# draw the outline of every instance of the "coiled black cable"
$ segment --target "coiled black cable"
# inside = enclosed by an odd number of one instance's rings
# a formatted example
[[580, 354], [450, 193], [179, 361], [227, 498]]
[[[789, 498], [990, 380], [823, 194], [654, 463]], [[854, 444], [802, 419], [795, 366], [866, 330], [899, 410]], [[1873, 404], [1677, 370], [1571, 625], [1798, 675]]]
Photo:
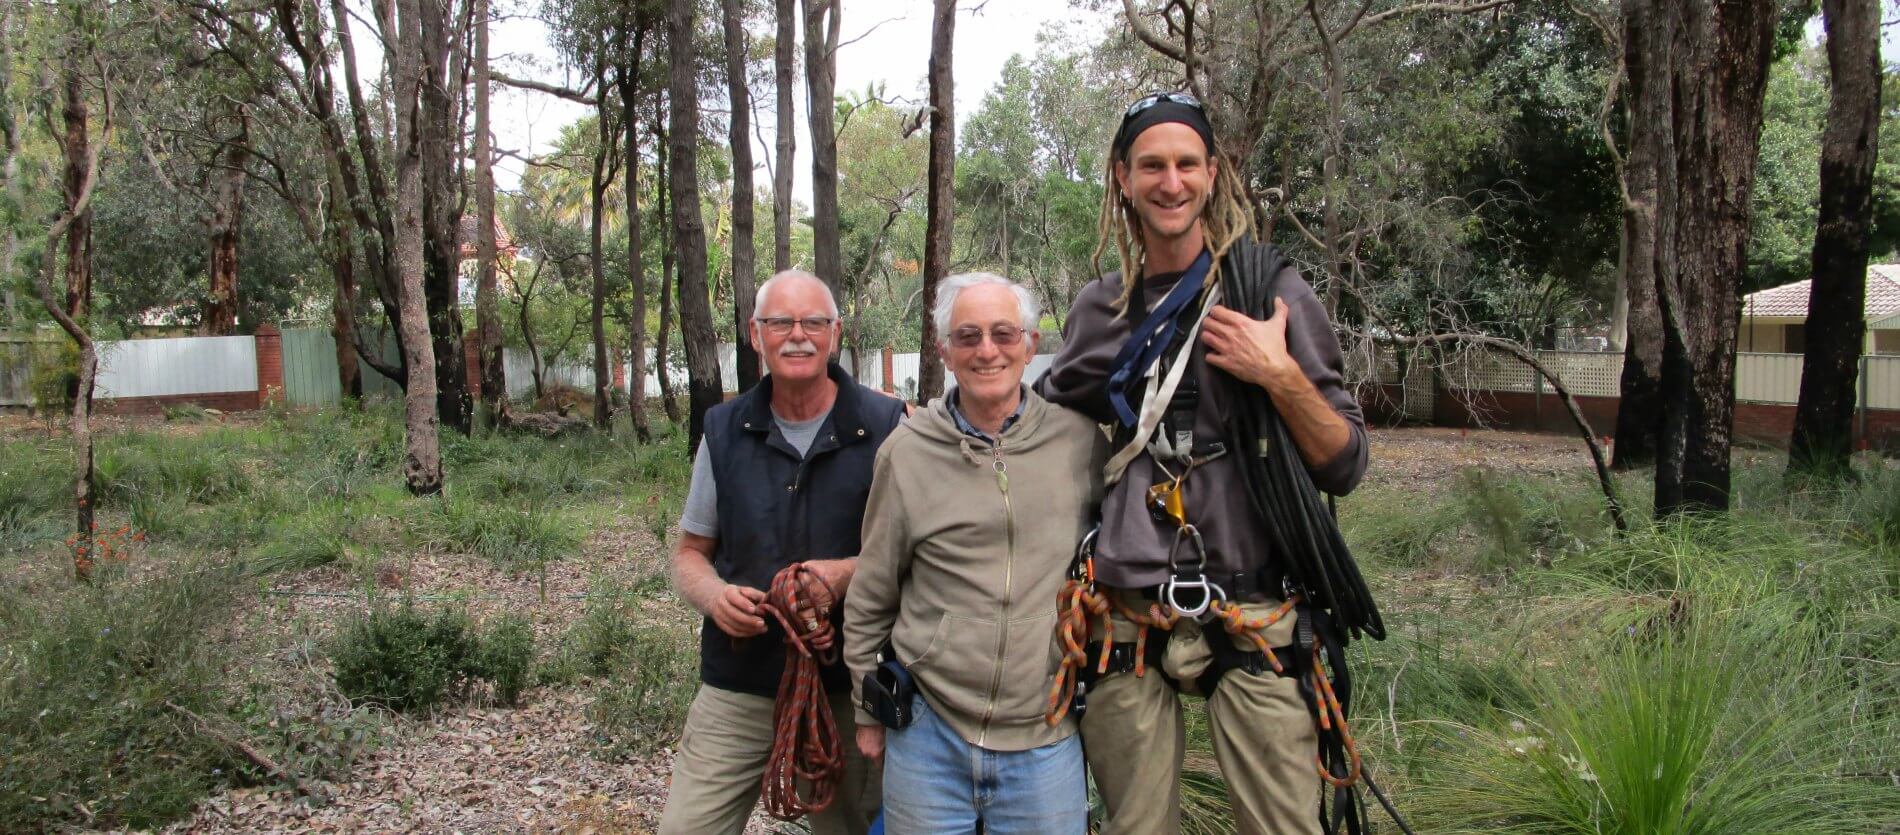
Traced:
[[[1380, 613], [1337, 524], [1301, 459], [1284, 421], [1270, 401], [1250, 385], [1228, 376], [1235, 419], [1229, 424], [1229, 448], [1241, 458], [1240, 470], [1251, 504], [1264, 520], [1279, 567], [1311, 604], [1330, 613], [1336, 626], [1346, 628], [1355, 639], [1364, 635], [1380, 641], [1386, 636]], [[1274, 247], [1244, 241], [1229, 249], [1220, 272], [1224, 304], [1255, 319], [1265, 320], [1273, 314], [1273, 283], [1289, 263]]]

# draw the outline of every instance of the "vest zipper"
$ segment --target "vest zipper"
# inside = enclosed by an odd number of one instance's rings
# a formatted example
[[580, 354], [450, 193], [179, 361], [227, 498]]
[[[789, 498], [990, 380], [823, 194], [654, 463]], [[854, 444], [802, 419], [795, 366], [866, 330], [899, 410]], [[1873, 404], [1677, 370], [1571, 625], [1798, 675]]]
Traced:
[[1001, 442], [992, 443], [993, 465], [999, 490], [1004, 501], [1006, 524], [1006, 560], [1001, 615], [999, 619], [999, 632], [992, 681], [976, 744], [979, 748], [984, 746], [1000, 687], [1008, 650], [1008, 630], [1013, 581], [1014, 541], [1014, 521], [1007, 474], [1007, 465], [1002, 455]]

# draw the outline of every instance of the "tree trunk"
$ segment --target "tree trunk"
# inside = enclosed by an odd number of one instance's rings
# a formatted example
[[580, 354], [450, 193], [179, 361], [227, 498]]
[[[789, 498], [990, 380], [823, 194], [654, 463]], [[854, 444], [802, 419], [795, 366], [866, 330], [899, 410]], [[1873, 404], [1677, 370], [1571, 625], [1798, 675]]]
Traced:
[[355, 310], [356, 300], [353, 235], [349, 213], [342, 203], [341, 175], [333, 160], [327, 167], [331, 186], [324, 224], [334, 282], [332, 331], [341, 392], [346, 398], [356, 399], [362, 396], [361, 373], [357, 355]]
[[396, 0], [398, 43], [392, 54], [392, 86], [396, 111], [396, 185], [394, 255], [401, 308], [400, 331], [408, 378], [405, 394], [406, 453], [403, 470], [406, 486], [413, 495], [439, 494], [444, 482], [438, 435], [435, 347], [430, 337], [424, 287], [423, 162], [422, 133], [427, 131], [417, 120], [424, 74], [420, 65], [424, 57], [420, 5], [434, 0]]
[[670, 0], [667, 21], [670, 63], [669, 71], [671, 186], [674, 239], [679, 267], [680, 317], [689, 377], [689, 450], [696, 451], [703, 433], [705, 413], [722, 401], [722, 389], [708, 292], [707, 251], [698, 183], [697, 157], [699, 114], [695, 73], [694, 0]]
[[[934, 313], [940, 283], [946, 278], [952, 256], [954, 201], [955, 128], [953, 54], [956, 0], [933, 0], [932, 36], [928, 66], [930, 122], [927, 179], [926, 235], [922, 284], [920, 368], [916, 397], [920, 405], [944, 394], [945, 373], [938, 347], [943, 337], [937, 333]], [[1005, 211], [1004, 224], [1009, 223]]]
[[1663, 346], [1663, 324], [1657, 294], [1659, 211], [1659, 167], [1663, 143], [1670, 141], [1667, 121], [1670, 117], [1668, 52], [1653, 9], [1647, 3], [1631, 2], [1624, 5], [1624, 46], [1627, 83], [1626, 107], [1629, 138], [1622, 174], [1623, 201], [1619, 272], [1623, 275], [1620, 293], [1625, 299], [1624, 361], [1619, 382], [1619, 400], [1613, 448], [1613, 470], [1629, 470], [1655, 464], [1662, 407], [1661, 373]]
[[754, 201], [752, 143], [750, 122], [751, 98], [746, 75], [746, 50], [744, 34], [742, 0], [722, 0], [726, 64], [730, 104], [729, 139], [733, 178], [732, 205], [732, 234], [730, 255], [735, 322], [737, 390], [743, 392], [757, 382], [761, 374], [759, 358], [746, 336], [747, 326], [753, 317], [756, 286], [756, 257], [754, 245]]
[[804, 30], [808, 94], [808, 119], [812, 145], [812, 167], [814, 273], [831, 287], [834, 297], [844, 297], [838, 210], [837, 144], [834, 125], [835, 105], [836, 52], [841, 24], [840, 0], [804, 0], [805, 32]]
[[[64, 134], [61, 144], [64, 160], [63, 179], [64, 195], [67, 205], [74, 205], [84, 181], [89, 151], [89, 110], [80, 69], [68, 68], [65, 79], [62, 111]], [[88, 208], [75, 217], [65, 232], [65, 264], [66, 312], [77, 321], [83, 321], [91, 307], [92, 289], [92, 211]], [[76, 31], [71, 37], [81, 37]], [[84, 13], [75, 11], [75, 17]]]
[[791, 248], [793, 170], [795, 151], [793, 90], [795, 71], [795, 0], [775, 0], [776, 33], [775, 52], [777, 136], [775, 140], [774, 197], [774, 272], [791, 269]]
[[1670, 215], [1672, 221], [1659, 227], [1657, 273], [1664, 337], [1662, 373], [1663, 412], [1655, 490], [1657, 516], [1696, 510], [1726, 510], [1729, 503], [1734, 397], [1735, 346], [1739, 321], [1739, 290], [1745, 269], [1752, 211], [1750, 197], [1762, 123], [1762, 109], [1776, 13], [1773, 0], [1738, 0], [1724, 4], [1669, 3], [1660, 15], [1670, 52], [1673, 139], [1662, 149], [1659, 216]]
[[241, 105], [238, 111], [240, 130], [238, 137], [222, 146], [223, 168], [218, 174], [218, 184], [210, 218], [210, 245], [209, 262], [210, 294], [200, 327], [201, 335], [226, 336], [237, 333], [239, 246], [244, 209], [244, 197], [249, 159], [248, 115]]
[[657, 157], [658, 163], [657, 181], [658, 197], [656, 212], [662, 237], [662, 281], [658, 329], [655, 350], [656, 377], [664, 412], [670, 423], [678, 426], [681, 420], [670, 374], [670, 330], [673, 319], [673, 287], [676, 262], [676, 236], [669, 209], [672, 200], [670, 174], [667, 161], [670, 148], [667, 132], [656, 116], [655, 131], [658, 147]]
[[[76, 534], [70, 539], [76, 580], [90, 582], [96, 533], [94, 522], [94, 451], [90, 425], [90, 409], [97, 366], [96, 346], [87, 329], [89, 293], [71, 294], [71, 284], [64, 299], [55, 291], [53, 282], [57, 260], [53, 255], [62, 239], [73, 240], [73, 230], [88, 214], [97, 181], [101, 148], [86, 143], [76, 155], [70, 142], [87, 143], [86, 134], [69, 132], [60, 135], [62, 153], [67, 164], [63, 210], [47, 230], [37, 284], [38, 293], [44, 309], [79, 349], [80, 358], [71, 411], [71, 428], [74, 458], [73, 488]], [[71, 33], [62, 58], [67, 113], [86, 111], [82, 75], [92, 55], [77, 34], [86, 30], [86, 5], [74, 4]], [[105, 113], [109, 130], [112, 111], [108, 86]], [[11, 64], [0, 68], [0, 77], [11, 76]], [[83, 305], [75, 311], [69, 305], [75, 300]]]
[[646, 410], [646, 295], [643, 258], [642, 219], [639, 203], [639, 123], [636, 105], [639, 94], [640, 57], [645, 38], [646, 24], [643, 17], [632, 36], [632, 48], [621, 50], [627, 63], [619, 72], [626, 177], [624, 185], [627, 225], [627, 260], [629, 272], [630, 300], [627, 321], [630, 349], [630, 370], [628, 376], [630, 418], [637, 439], [642, 443], [651, 442], [652, 436]]
[[1822, 7], [1829, 64], [1831, 98], [1820, 158], [1819, 220], [1811, 257], [1812, 269], [1806, 344], [1799, 398], [1790, 449], [1789, 469], [1828, 474], [1849, 474], [1860, 357], [1865, 336], [1865, 285], [1871, 233], [1871, 196], [1879, 128], [1881, 97], [1880, 20], [1878, 0], [1824, 0]]
[[476, 237], [478, 266], [478, 280], [475, 297], [481, 386], [481, 408], [478, 415], [488, 426], [507, 426], [510, 422], [499, 306], [498, 279], [498, 248], [496, 238], [496, 189], [493, 171], [494, 156], [490, 117], [489, 0], [475, 0], [474, 25], [474, 150], [477, 221]]
[[[408, 377], [407, 351], [400, 348], [406, 331], [402, 326], [401, 281], [397, 273], [395, 249], [395, 223], [391, 209], [390, 186], [371, 121], [372, 111], [362, 91], [346, 0], [329, 0], [337, 42], [337, 52], [342, 61], [357, 156], [340, 147], [333, 151], [350, 194], [353, 215], [364, 232], [367, 249], [365, 254], [391, 332], [396, 335], [401, 362], [392, 368], [380, 363], [381, 345], [372, 346], [368, 351], [359, 341], [359, 353], [373, 368], [399, 382], [406, 393]], [[306, 67], [319, 67], [328, 74], [326, 58], [312, 50], [305, 59]], [[356, 157], [360, 156], [362, 175], [367, 187], [367, 201], [355, 185]], [[318, 103], [330, 97], [317, 96]]]
[[434, 341], [438, 412], [442, 423], [467, 436], [471, 430], [471, 399], [468, 391], [463, 331], [459, 309], [461, 203], [457, 162], [461, 156], [461, 123], [452, 90], [459, 90], [457, 52], [448, 0], [421, 0], [423, 50], [421, 105], [422, 222], [425, 245], [425, 296], [429, 331]]
[[[12, 31], [12, 5], [0, 5], [0, 153], [4, 153], [4, 160], [0, 160], [0, 194], [12, 205], [21, 205], [22, 191], [20, 181], [19, 159], [22, 141], [18, 114], [13, 103], [12, 69], [14, 58]], [[9, 222], [0, 233], [5, 238], [0, 247], [0, 288], [0, 296], [4, 297], [7, 327], [21, 327], [24, 321], [11, 279], [18, 251], [18, 229]]]
[[603, 235], [605, 193], [612, 175], [607, 169], [612, 137], [610, 121], [607, 117], [608, 91], [605, 72], [604, 41], [596, 40], [595, 74], [597, 142], [590, 175], [589, 265], [590, 271], [590, 320], [593, 354], [593, 417], [596, 429], [610, 433], [612, 413], [611, 380], [604, 324], [605, 278]]

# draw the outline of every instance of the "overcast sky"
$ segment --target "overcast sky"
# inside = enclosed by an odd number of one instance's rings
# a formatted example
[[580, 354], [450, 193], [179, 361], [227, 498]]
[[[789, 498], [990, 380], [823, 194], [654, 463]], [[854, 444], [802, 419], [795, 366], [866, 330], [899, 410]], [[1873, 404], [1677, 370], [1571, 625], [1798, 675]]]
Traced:
[[[837, 94], [860, 93], [870, 84], [884, 83], [886, 97], [901, 97], [920, 105], [925, 97], [931, 22], [931, 0], [853, 0], [844, 4], [838, 60]], [[1077, 33], [1100, 32], [1111, 19], [1105, 14], [1070, 8], [1069, 0], [990, 0], [977, 11], [969, 10], [976, 2], [964, 0], [956, 24], [954, 58], [957, 111], [959, 122], [971, 114], [985, 93], [994, 85], [1011, 54], [1033, 55], [1037, 33], [1050, 24]], [[586, 106], [539, 93], [503, 88], [497, 90], [491, 104], [498, 147], [526, 155], [549, 152], [561, 128], [586, 114]], [[577, 87], [581, 79], [563, 77], [542, 24], [522, 16], [497, 23], [490, 40], [498, 67], [513, 73]], [[810, 204], [809, 161], [801, 51], [800, 91], [795, 95], [798, 158], [794, 191], [797, 200]], [[768, 84], [751, 92], [761, 103], [761, 131], [767, 144], [758, 146], [754, 155], [760, 166], [754, 178], [764, 192], [770, 189], [763, 163], [769, 158], [775, 118], [769, 113], [775, 92]], [[517, 187], [524, 165], [517, 159], [503, 159], [497, 166], [498, 185], [505, 190]]]

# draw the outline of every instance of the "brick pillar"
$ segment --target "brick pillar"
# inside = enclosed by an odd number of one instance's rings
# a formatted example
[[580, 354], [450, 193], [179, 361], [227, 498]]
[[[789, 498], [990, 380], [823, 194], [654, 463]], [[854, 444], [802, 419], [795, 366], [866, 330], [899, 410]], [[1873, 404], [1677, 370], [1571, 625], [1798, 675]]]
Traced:
[[471, 330], [464, 333], [463, 342], [466, 386], [472, 400], [479, 402], [481, 398], [481, 383], [482, 375], [480, 354], [479, 335], [477, 331]]
[[284, 396], [284, 375], [281, 334], [275, 326], [265, 322], [254, 333], [257, 381], [256, 408], [261, 408], [272, 402], [281, 402]]
[[882, 390], [888, 394], [895, 393], [894, 380], [894, 368], [893, 364], [894, 346], [886, 345], [881, 352]]
[[617, 357], [612, 357], [612, 385], [615, 390], [628, 391], [627, 371], [628, 365]]

